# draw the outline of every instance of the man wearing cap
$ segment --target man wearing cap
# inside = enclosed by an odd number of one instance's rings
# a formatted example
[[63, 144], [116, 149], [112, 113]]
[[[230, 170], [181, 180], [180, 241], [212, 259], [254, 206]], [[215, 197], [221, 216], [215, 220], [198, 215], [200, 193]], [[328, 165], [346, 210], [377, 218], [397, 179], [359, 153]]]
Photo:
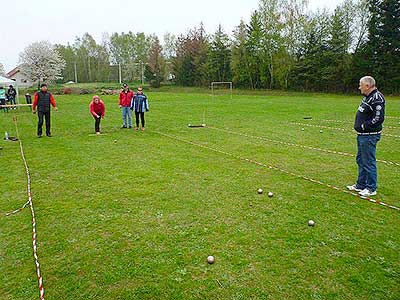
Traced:
[[359, 91], [365, 96], [357, 110], [354, 128], [357, 133], [357, 142], [358, 150], [356, 160], [358, 167], [358, 178], [356, 184], [347, 186], [349, 190], [358, 192], [360, 196], [367, 197], [376, 195], [377, 183], [376, 151], [376, 147], [381, 135], [382, 125], [384, 121], [385, 107], [385, 99], [381, 92], [376, 87], [376, 83], [374, 78], [370, 76], [361, 77], [359, 84]]
[[34, 97], [34, 101], [32, 105], [32, 111], [35, 115], [37, 107], [38, 117], [37, 137], [40, 138], [42, 135], [43, 118], [45, 119], [46, 127], [46, 136], [51, 138], [50, 121], [50, 105], [52, 105], [57, 112], [58, 109], [55, 100], [52, 94], [47, 91], [47, 84], [43, 83], [40, 91], [35, 93]]
[[[123, 84], [123, 89], [120, 93], [119, 98], [119, 107], [121, 108], [122, 112], [122, 116], [123, 124], [122, 128], [128, 128], [126, 127], [132, 128], [132, 113], [130, 109], [132, 99], [134, 95], [133, 91], [131, 91], [126, 83]], [[128, 118], [128, 123], [127, 121]]]

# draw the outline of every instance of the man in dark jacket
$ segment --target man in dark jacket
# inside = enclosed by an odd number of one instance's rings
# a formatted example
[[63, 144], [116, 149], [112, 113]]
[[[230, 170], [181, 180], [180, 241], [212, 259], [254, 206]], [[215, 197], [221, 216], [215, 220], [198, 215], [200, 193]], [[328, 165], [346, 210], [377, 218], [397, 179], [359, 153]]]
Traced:
[[348, 186], [346, 187], [352, 191], [357, 191], [362, 196], [367, 197], [376, 195], [377, 183], [376, 150], [377, 144], [381, 137], [382, 125], [384, 121], [385, 107], [385, 99], [381, 92], [376, 88], [376, 84], [374, 78], [370, 76], [366, 76], [360, 79], [359, 88], [361, 93], [365, 96], [362, 100], [357, 112], [354, 127], [357, 133], [357, 142], [358, 150], [356, 160], [358, 167], [358, 178], [356, 184]]
[[37, 136], [40, 138], [42, 135], [43, 116], [45, 118], [46, 126], [46, 136], [51, 138], [50, 123], [50, 105], [52, 105], [57, 112], [58, 109], [56, 103], [52, 94], [47, 91], [47, 84], [41, 84], [41, 90], [35, 93], [34, 97], [34, 101], [32, 107], [32, 111], [35, 115], [37, 107], [38, 115], [38, 119]]
[[[9, 88], [7, 92], [7, 97], [10, 103], [11, 106], [13, 104], [16, 105], [16, 101], [17, 93], [15, 89], [12, 85], [9, 85]], [[16, 106], [15, 106], [11, 109], [16, 109]]]

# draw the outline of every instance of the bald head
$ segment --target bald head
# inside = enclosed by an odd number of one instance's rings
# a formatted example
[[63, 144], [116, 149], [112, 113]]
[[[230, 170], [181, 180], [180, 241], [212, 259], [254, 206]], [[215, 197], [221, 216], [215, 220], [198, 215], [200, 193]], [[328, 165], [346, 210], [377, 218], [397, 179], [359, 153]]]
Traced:
[[374, 78], [370, 76], [365, 76], [361, 78], [359, 84], [359, 89], [361, 93], [362, 94], [368, 96], [375, 88], [376, 90], [376, 82]]

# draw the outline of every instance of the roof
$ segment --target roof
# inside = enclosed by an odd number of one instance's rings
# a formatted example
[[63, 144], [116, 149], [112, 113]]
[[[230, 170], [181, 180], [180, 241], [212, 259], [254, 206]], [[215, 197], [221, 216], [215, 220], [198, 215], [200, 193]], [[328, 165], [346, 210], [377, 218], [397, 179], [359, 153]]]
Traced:
[[15, 84], [15, 81], [11, 79], [4, 77], [0, 76], [0, 84]]
[[11, 77], [15, 75], [16, 74], [21, 71], [18, 65], [17, 67], [16, 67], [10, 71], [6, 74], [7, 77]]

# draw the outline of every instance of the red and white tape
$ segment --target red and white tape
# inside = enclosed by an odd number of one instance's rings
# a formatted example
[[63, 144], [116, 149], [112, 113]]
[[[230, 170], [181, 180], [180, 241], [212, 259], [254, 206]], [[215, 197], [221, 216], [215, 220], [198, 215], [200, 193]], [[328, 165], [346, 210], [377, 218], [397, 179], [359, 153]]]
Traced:
[[[341, 128], [327, 126], [321, 125], [316, 125], [303, 123], [297, 122], [287, 122], [290, 124], [303, 126], [312, 127], [323, 128], [333, 130], [346, 132], [350, 132], [355, 133], [355, 131], [353, 130]], [[400, 138], [400, 136], [386, 133], [381, 133], [382, 136], [387, 136], [391, 137]]]
[[[260, 140], [267, 141], [284, 145], [289, 146], [301, 148], [311, 150], [323, 152], [333, 154], [344, 156], [352, 157], [356, 157], [356, 155], [340, 151], [338, 151], [326, 149], [315, 147], [307, 146], [299, 144], [292, 143], [275, 140], [264, 137], [250, 135], [245, 133], [236, 132], [229, 129], [224, 129], [213, 126], [207, 126], [207, 128], [224, 132], [237, 135], [251, 138]], [[381, 159], [377, 159], [378, 162], [394, 166], [399, 166], [400, 168], [400, 163], [384, 160]]]
[[17, 121], [17, 117], [15, 115], [13, 118], [16, 130], [16, 134], [19, 142], [21, 156], [25, 167], [27, 178], [27, 189], [28, 201], [20, 208], [11, 212], [7, 213], [6, 216], [9, 216], [17, 213], [22, 210], [29, 205], [31, 211], [32, 217], [32, 240], [33, 254], [35, 262], [40, 298], [40, 300], [44, 300], [44, 294], [43, 279], [41, 275], [40, 265], [37, 252], [37, 241], [36, 224], [36, 220], [33, 203], [32, 199], [31, 188], [31, 179], [28, 165], [24, 154], [22, 142], [19, 136]]
[[269, 165], [247, 158], [233, 154], [228, 152], [213, 148], [200, 144], [177, 137], [176, 136], [157, 131], [152, 131], [158, 134], [172, 139], [192, 145], [205, 149], [231, 157], [240, 160], [270, 169], [278, 171], [282, 173], [306, 180], [307, 181], [328, 187], [335, 190], [366, 200], [372, 203], [378, 204], [385, 207], [400, 211], [400, 208], [393, 205], [387, 204], [384, 202], [368, 197], [362, 197], [357, 193], [342, 189], [333, 185], [325, 183], [321, 181], [310, 178], [310, 177], [294, 173], [295, 172], [288, 171], [275, 166]]

